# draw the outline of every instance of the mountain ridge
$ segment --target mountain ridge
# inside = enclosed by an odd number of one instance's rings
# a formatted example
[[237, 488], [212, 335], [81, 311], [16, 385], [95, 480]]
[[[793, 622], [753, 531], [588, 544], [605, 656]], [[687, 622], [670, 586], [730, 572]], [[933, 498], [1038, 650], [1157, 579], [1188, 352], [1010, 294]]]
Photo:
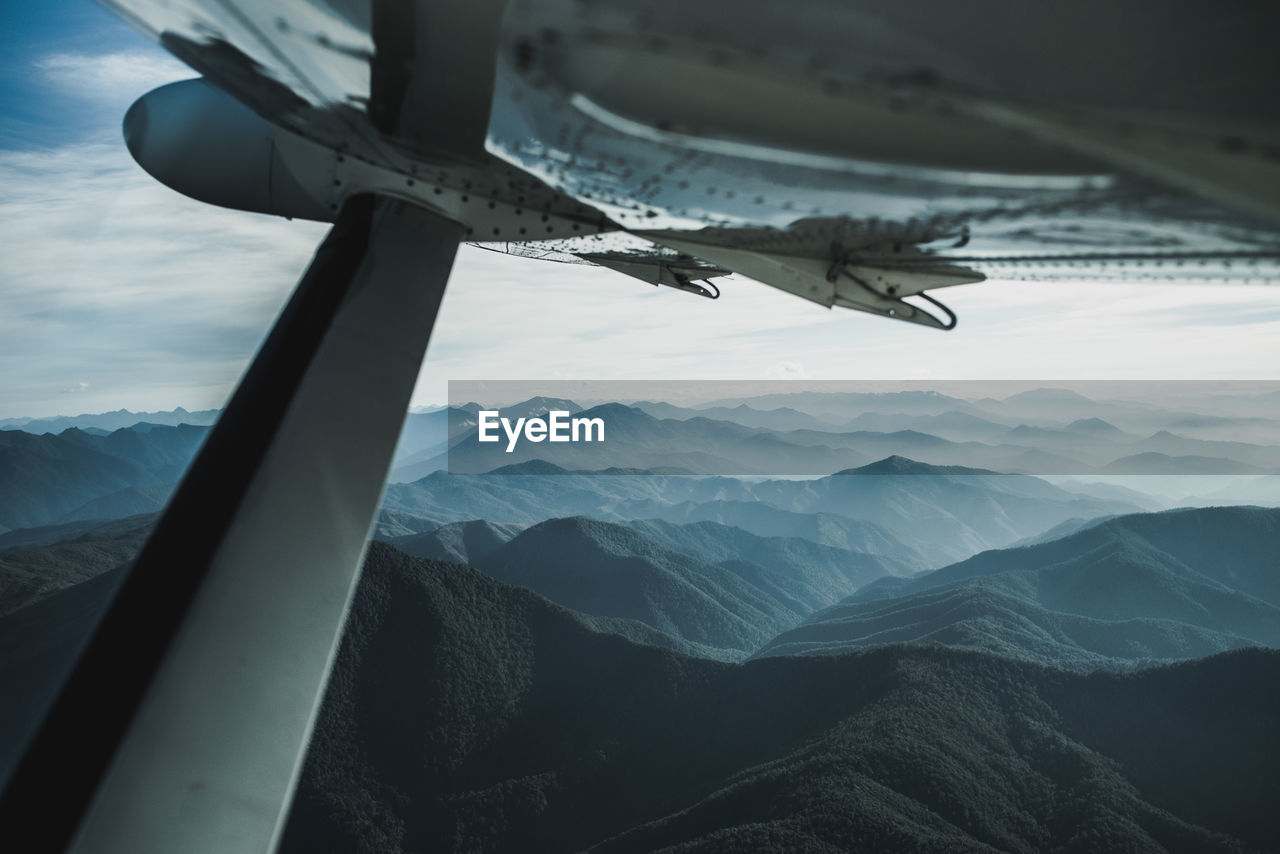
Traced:
[[868, 585], [769, 642], [757, 655], [829, 654], [890, 643], [935, 641], [1076, 669], [1127, 668], [1201, 656], [1246, 646], [1280, 647], [1280, 580], [1275, 578], [1274, 544], [1280, 541], [1280, 511], [1257, 508], [1209, 508], [1134, 515], [1107, 520], [1057, 540], [1017, 548], [985, 552], [951, 566], [909, 578], [885, 578]]
[[[1079, 675], [963, 650], [894, 646], [846, 656], [771, 659], [729, 666], [590, 632], [568, 610], [463, 569], [399, 556], [375, 546], [325, 702], [281, 851], [416, 850], [431, 844], [468, 851], [839, 850], [1232, 850], [1271, 847], [1280, 837], [1280, 821], [1269, 807], [1280, 791], [1273, 763], [1280, 737], [1267, 723], [1280, 713], [1280, 697], [1267, 688], [1280, 676], [1280, 653], [1245, 651], [1128, 675]], [[1185, 754], [1163, 749], [1187, 731], [1202, 736]]]

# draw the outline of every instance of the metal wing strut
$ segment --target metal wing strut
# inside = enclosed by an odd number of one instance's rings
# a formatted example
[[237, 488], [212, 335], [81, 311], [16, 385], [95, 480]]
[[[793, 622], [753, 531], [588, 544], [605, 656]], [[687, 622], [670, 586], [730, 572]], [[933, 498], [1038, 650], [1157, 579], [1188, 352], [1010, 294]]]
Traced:
[[409, 400], [464, 226], [401, 202], [365, 195], [350, 199], [184, 480], [13, 775], [0, 808], [0, 823], [15, 851], [108, 851], [269, 852], [281, 832]]

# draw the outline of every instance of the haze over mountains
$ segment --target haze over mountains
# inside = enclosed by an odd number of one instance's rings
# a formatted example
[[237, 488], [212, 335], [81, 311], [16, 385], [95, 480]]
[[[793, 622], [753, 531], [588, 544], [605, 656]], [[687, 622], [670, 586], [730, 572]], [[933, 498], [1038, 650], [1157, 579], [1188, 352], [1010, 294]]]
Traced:
[[0, 430], [17, 430], [38, 435], [46, 433], [60, 433], [65, 430], [75, 428], [92, 433], [107, 433], [141, 424], [152, 424], [166, 426], [177, 426], [181, 424], [200, 426], [212, 425], [221, 414], [221, 410], [202, 410], [191, 412], [180, 406], [170, 411], [134, 412], [124, 409], [105, 413], [33, 418], [24, 417], [0, 419]]
[[0, 531], [98, 518], [115, 518], [158, 510], [206, 436], [208, 427], [185, 425], [173, 426], [144, 426], [140, 429], [126, 428], [101, 436], [72, 427], [60, 433], [36, 435], [19, 430], [0, 431]]
[[[989, 400], [926, 393], [730, 399], [697, 409], [661, 404], [611, 405], [637, 429], [632, 447], [662, 448], [642, 435], [656, 418], [669, 444], [690, 431], [723, 435], [696, 452], [726, 458], [781, 441], [810, 454], [864, 453], [862, 461], [805, 478], [699, 476], [650, 470], [591, 472], [533, 457], [489, 474], [427, 473], [389, 487], [345, 635], [285, 835], [283, 851], [830, 851], [857, 850], [1266, 851], [1280, 849], [1280, 725], [1280, 509], [1210, 506], [1149, 514], [1164, 503], [1126, 488], [1142, 479], [1087, 484], [995, 472], [954, 459], [871, 453], [905, 437], [922, 449], [976, 446], [1081, 455], [1105, 447], [1144, 453], [1195, 451], [1210, 459], [1236, 460], [1265, 447], [1265, 403], [1186, 398], [1186, 409], [1047, 390]], [[109, 434], [0, 432], [0, 535], [0, 781], [95, 621], [206, 428], [139, 424]], [[476, 404], [410, 416], [399, 455], [421, 469], [473, 433]], [[1271, 479], [1186, 476], [1175, 489], [1270, 494]], [[514, 408], [528, 415], [579, 405], [570, 400], [535, 397]], [[840, 434], [862, 443], [843, 450], [816, 438]], [[1248, 442], [1221, 423], [1248, 420]], [[150, 495], [148, 512], [125, 515]]]
[[482, 406], [474, 401], [414, 417], [414, 438], [402, 441], [392, 480], [413, 481], [435, 469], [477, 474], [510, 464], [541, 458], [569, 470], [634, 469], [680, 469], [703, 474], [827, 474], [895, 454], [939, 465], [961, 465], [1019, 473], [1164, 475], [1177, 474], [1261, 475], [1280, 471], [1280, 398], [1245, 387], [1232, 394], [1216, 393], [1209, 384], [1131, 384], [1098, 385], [1098, 400], [1067, 388], [1031, 389], [1002, 397], [961, 397], [936, 391], [764, 393], [689, 407], [656, 400], [583, 402], [539, 396], [497, 409], [513, 420], [557, 410], [618, 422], [603, 446], [524, 444], [507, 453], [504, 442], [493, 445], [477, 442], [475, 414]]
[[[671, 468], [699, 474], [750, 475], [754, 474], [799, 475], [827, 474], [896, 454], [936, 465], [962, 465], [1014, 473], [1075, 474], [1274, 474], [1280, 472], [1280, 444], [1193, 438], [1162, 429], [1146, 434], [1130, 433], [1101, 418], [1076, 418], [1058, 425], [1003, 424], [952, 409], [936, 415], [862, 413], [841, 427], [823, 426], [815, 417], [790, 409], [758, 410], [745, 405], [690, 411], [664, 404], [602, 404], [586, 409], [565, 401], [566, 409], [579, 417], [603, 419], [608, 436], [603, 443], [519, 443], [509, 450], [506, 442], [480, 442], [470, 413], [455, 409], [449, 438], [430, 445], [434, 459], [420, 451], [408, 458], [456, 473], [479, 473], [539, 458], [571, 470]], [[500, 412], [513, 419], [530, 408], [528, 402]], [[395, 479], [402, 479], [411, 472], [411, 465], [400, 464]], [[1273, 436], [1280, 435], [1280, 418], [1273, 425]]]
[[901, 642], [933, 641], [1078, 669], [1136, 666], [1207, 655], [1247, 646], [1280, 647], [1280, 510], [1234, 507], [1171, 511], [1112, 519], [1057, 540], [1016, 549], [987, 552], [945, 568], [906, 579], [883, 579], [865, 586], [839, 604], [813, 615], [802, 625], [775, 638], [759, 655], [824, 654]]
[[865, 467], [820, 479], [750, 481], [732, 478], [699, 478], [676, 475], [572, 474], [540, 462], [512, 472], [527, 470], [538, 474], [451, 475], [440, 471], [411, 484], [392, 484], [386, 493], [385, 507], [442, 522], [476, 519], [531, 524], [553, 516], [588, 516], [609, 521], [657, 519], [680, 523], [708, 521], [739, 527], [761, 535], [799, 537], [832, 546], [888, 556], [915, 563], [920, 568], [935, 566], [1037, 533], [1070, 518], [1091, 517], [1140, 509], [1128, 502], [1094, 498], [1060, 489], [1033, 477], [996, 475], [969, 470], [932, 467], [893, 457]]
[[[477, 403], [408, 415], [393, 468], [392, 481], [414, 483], [440, 469], [483, 471], [542, 460], [554, 464], [548, 471], [620, 469], [675, 473], [717, 472], [739, 475], [755, 473], [826, 475], [897, 456], [933, 465], [958, 465], [1003, 472], [1038, 472], [1075, 477], [1059, 485], [1116, 503], [1115, 512], [1199, 503], [1255, 503], [1280, 505], [1280, 475], [1262, 474], [1280, 469], [1280, 398], [1265, 394], [1216, 394], [1184, 391], [1156, 400], [1092, 399], [1065, 389], [1040, 389], [997, 398], [962, 398], [936, 392], [767, 394], [694, 408], [655, 402], [593, 405], [612, 421], [609, 439], [603, 446], [522, 443], [511, 455], [475, 441]], [[174, 420], [208, 421], [218, 413], [178, 410], [166, 413], [119, 412], [51, 419], [9, 419], [0, 433], [0, 530], [152, 512], [160, 508], [201, 440], [205, 427], [169, 425]], [[501, 410], [513, 417], [540, 415], [555, 407], [579, 414], [584, 408], [570, 399], [536, 397]], [[732, 522], [741, 509], [725, 508], [725, 517], [694, 508], [677, 521], [715, 519]], [[478, 518], [515, 522], [521, 517], [472, 512], [432, 521]], [[593, 507], [559, 507], [554, 515], [594, 513]], [[22, 506], [2, 504], [6, 497], [20, 494]], [[767, 533], [790, 533], [780, 520]], [[720, 500], [755, 500], [725, 495]]]
[[[711, 658], [742, 659], [778, 632], [872, 580], [893, 572], [911, 572], [907, 565], [889, 559], [821, 546], [802, 540], [755, 537], [741, 530], [704, 524], [698, 528], [650, 522], [636, 528], [578, 517], [545, 521], [522, 532], [504, 544], [469, 562], [497, 579], [534, 590], [557, 603], [586, 614], [635, 620], [695, 645]], [[665, 546], [661, 539], [687, 544], [682, 551]], [[698, 550], [702, 559], [687, 553]]]

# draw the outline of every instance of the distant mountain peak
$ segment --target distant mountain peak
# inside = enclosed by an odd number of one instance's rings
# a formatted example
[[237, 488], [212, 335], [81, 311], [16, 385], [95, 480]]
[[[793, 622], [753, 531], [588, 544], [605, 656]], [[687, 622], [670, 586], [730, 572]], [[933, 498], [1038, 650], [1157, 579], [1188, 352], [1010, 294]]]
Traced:
[[989, 475], [998, 473], [989, 470], [972, 468], [961, 466], [940, 466], [919, 462], [896, 454], [883, 459], [860, 467], [843, 470], [835, 473], [836, 476], [851, 475], [893, 475], [916, 474], [933, 475]]
[[635, 530], [626, 526], [579, 515], [549, 519], [529, 527], [512, 540], [512, 547], [519, 550], [532, 550], [546, 554], [563, 555], [572, 543], [588, 546], [601, 554], [649, 556], [668, 552]]
[[1076, 402], [1086, 402], [1093, 403], [1090, 399], [1072, 390], [1063, 388], [1040, 388], [1014, 394], [1003, 399], [1007, 401], [1026, 401], [1055, 402], [1065, 401]]
[[533, 459], [524, 462], [506, 465], [491, 470], [488, 474], [495, 475], [550, 475], [571, 474], [569, 470], [541, 459]]
[[1107, 421], [1096, 417], [1089, 417], [1076, 420], [1067, 425], [1066, 429], [1070, 431], [1100, 435], [1116, 435], [1123, 432], [1119, 428]]
[[583, 413], [596, 414], [602, 415], [607, 414], [622, 414], [634, 417], [640, 417], [652, 420], [652, 417], [637, 407], [615, 402], [605, 402], [607, 403], [598, 404], [586, 410], [582, 410]]
[[1227, 458], [1196, 455], [1172, 455], [1151, 451], [1120, 457], [1100, 469], [1101, 473], [1114, 474], [1206, 475], [1221, 474], [1268, 474], [1267, 470], [1249, 465]]
[[555, 410], [565, 410], [576, 413], [582, 410], [581, 406], [570, 400], [539, 395], [508, 407], [500, 407], [505, 411], [512, 410], [522, 412], [540, 413]]

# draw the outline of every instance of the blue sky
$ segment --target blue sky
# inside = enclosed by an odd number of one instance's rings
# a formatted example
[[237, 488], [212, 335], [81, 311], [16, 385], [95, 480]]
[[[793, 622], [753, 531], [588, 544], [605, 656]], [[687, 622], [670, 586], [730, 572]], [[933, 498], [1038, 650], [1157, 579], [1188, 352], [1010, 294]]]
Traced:
[[[193, 74], [110, 13], [87, 0], [10, 1], [0, 6], [0, 408], [0, 418], [130, 409], [208, 408], [221, 405], [305, 266], [325, 227], [208, 207], [159, 186], [133, 163], [120, 140], [119, 120], [133, 99], [156, 85]], [[745, 279], [730, 279], [717, 303], [647, 286], [605, 270], [527, 261], [464, 246], [459, 256], [414, 403], [443, 402], [448, 379], [750, 379], [781, 376], [820, 379], [1273, 379], [1280, 364], [1280, 288], [992, 283], [949, 290], [946, 301], [961, 315], [957, 331], [942, 333], [844, 311], [829, 311]]]
[[0, 145], [6, 148], [31, 148], [72, 142], [97, 128], [82, 120], [73, 119], [71, 114], [84, 109], [84, 102], [49, 79], [47, 64], [50, 58], [68, 55], [88, 57], [136, 49], [140, 40], [136, 32], [119, 18], [99, 5], [81, 0], [51, 0], [39, 3], [17, 0], [0, 5], [0, 114], [4, 119], [0, 132]]

